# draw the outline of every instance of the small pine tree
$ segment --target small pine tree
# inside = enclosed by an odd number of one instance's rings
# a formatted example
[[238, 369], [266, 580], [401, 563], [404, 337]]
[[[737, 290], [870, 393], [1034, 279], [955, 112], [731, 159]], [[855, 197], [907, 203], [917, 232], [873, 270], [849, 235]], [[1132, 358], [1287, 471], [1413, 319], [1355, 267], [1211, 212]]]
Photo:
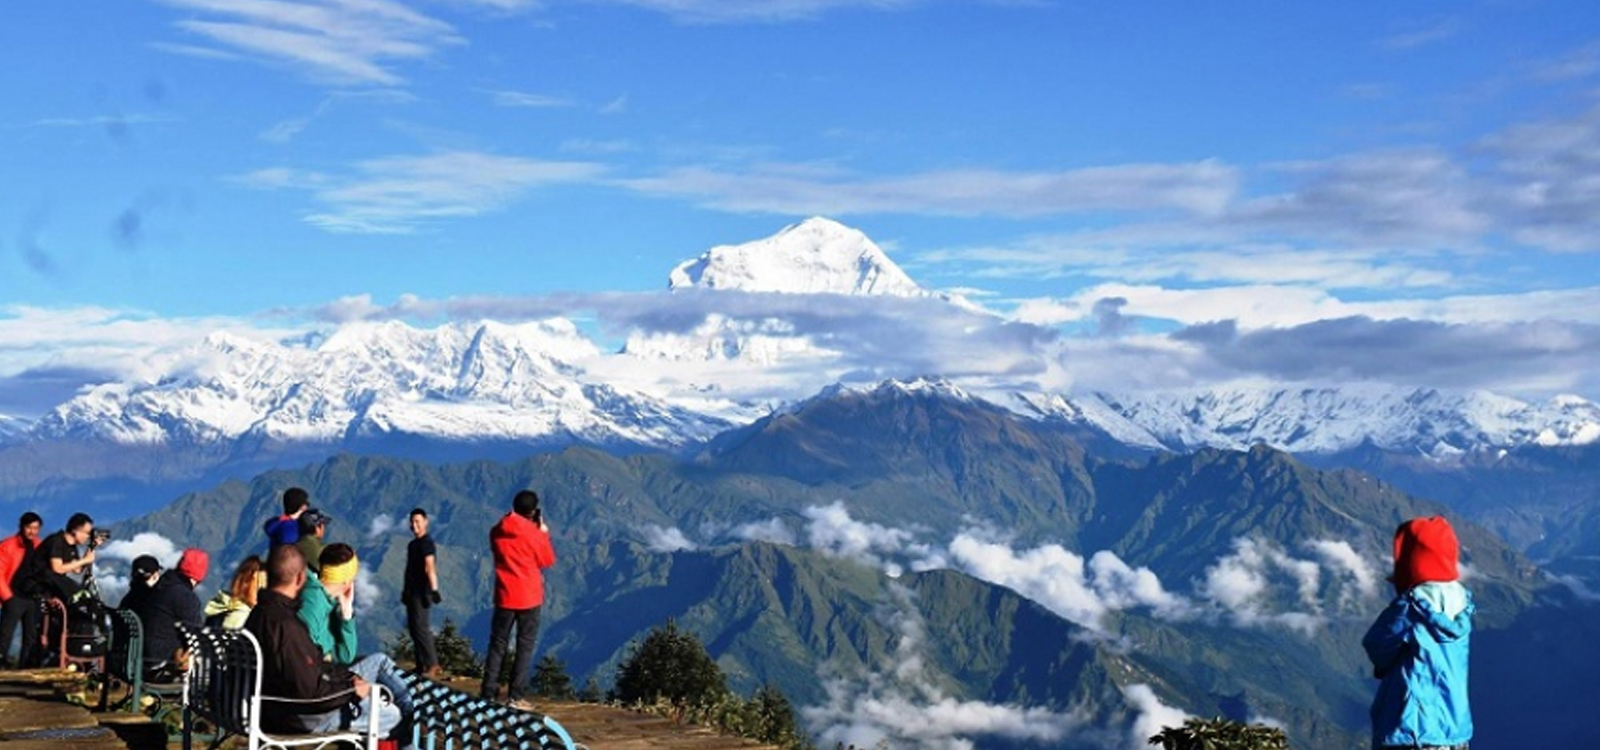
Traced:
[[[443, 627], [435, 636], [435, 646], [442, 669], [448, 673], [468, 677], [482, 677], [484, 669], [483, 661], [474, 649], [470, 640], [460, 633], [452, 620], [446, 620]], [[414, 653], [414, 644], [408, 633], [402, 632], [384, 645], [384, 650], [396, 663], [411, 664]]]
[[1187, 719], [1181, 727], [1164, 727], [1160, 733], [1149, 738], [1148, 744], [1159, 745], [1165, 750], [1288, 750], [1287, 738], [1282, 730], [1264, 725], [1248, 725], [1218, 717], [1210, 720], [1193, 718]]
[[451, 674], [467, 677], [481, 678], [484, 673], [484, 664], [478, 653], [474, 650], [470, 639], [458, 631], [454, 622], [447, 619], [435, 638], [435, 645], [441, 668]]
[[535, 695], [545, 698], [557, 700], [570, 700], [575, 697], [571, 678], [567, 672], [563, 661], [551, 655], [546, 655], [536, 664], [532, 678], [533, 691]]
[[806, 738], [800, 728], [796, 714], [788, 698], [772, 684], [767, 683], [757, 690], [749, 699], [749, 708], [754, 720], [753, 738], [768, 743], [786, 747], [800, 747], [806, 744]]
[[592, 676], [586, 681], [584, 686], [576, 695], [576, 699], [581, 702], [588, 703], [598, 703], [602, 701], [604, 697], [596, 678]]
[[652, 702], [662, 699], [681, 706], [705, 705], [714, 702], [727, 693], [725, 677], [695, 635], [680, 630], [670, 618], [664, 627], [652, 630], [617, 668], [614, 696], [623, 703]]

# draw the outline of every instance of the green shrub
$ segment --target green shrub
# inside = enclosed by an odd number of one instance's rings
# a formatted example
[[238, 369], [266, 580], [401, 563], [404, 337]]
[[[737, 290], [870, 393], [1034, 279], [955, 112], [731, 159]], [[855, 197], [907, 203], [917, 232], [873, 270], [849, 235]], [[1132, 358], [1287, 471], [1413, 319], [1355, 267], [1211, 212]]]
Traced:
[[1148, 744], [1159, 745], [1165, 750], [1288, 750], [1287, 738], [1281, 730], [1263, 725], [1248, 725], [1218, 717], [1209, 720], [1193, 718], [1187, 719], [1181, 727], [1164, 727], [1160, 733], [1149, 738]]

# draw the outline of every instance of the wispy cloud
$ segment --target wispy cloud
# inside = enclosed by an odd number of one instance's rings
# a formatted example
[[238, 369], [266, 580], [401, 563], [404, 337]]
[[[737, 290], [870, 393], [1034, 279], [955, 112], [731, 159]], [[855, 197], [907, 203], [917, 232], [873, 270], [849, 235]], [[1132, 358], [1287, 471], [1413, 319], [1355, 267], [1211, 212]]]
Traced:
[[1429, 22], [1416, 24], [1381, 38], [1378, 43], [1385, 48], [1398, 51], [1410, 50], [1449, 39], [1459, 34], [1463, 28], [1462, 23], [1455, 19], [1442, 19]]
[[178, 121], [176, 117], [167, 115], [140, 113], [131, 114], [113, 114], [78, 117], [62, 117], [40, 118], [27, 123], [27, 127], [52, 128], [109, 127], [114, 128], [132, 125], [170, 123]]
[[1108, 211], [1179, 211], [1204, 215], [1224, 208], [1234, 196], [1239, 178], [1234, 169], [1213, 161], [1173, 164], [1133, 164], [1047, 172], [1007, 172], [983, 169], [935, 171], [892, 177], [862, 176], [816, 165], [770, 164], [744, 171], [721, 171], [704, 167], [683, 168], [659, 176], [621, 180], [619, 184], [644, 193], [690, 199], [718, 209], [741, 212], [839, 216], [881, 213], [910, 213], [964, 216], [1034, 217]]
[[495, 105], [503, 107], [538, 108], [561, 108], [572, 107], [575, 103], [569, 99], [541, 94], [509, 90], [488, 90], [483, 92], [490, 95]]
[[174, 22], [175, 26], [207, 42], [210, 46], [190, 44], [166, 47], [187, 54], [197, 51], [214, 51], [286, 66], [318, 81], [338, 85], [375, 84], [389, 86], [400, 85], [404, 79], [392, 69], [396, 63], [428, 58], [442, 47], [463, 43], [451, 26], [392, 0], [157, 0], [162, 3], [196, 14]]
[[236, 182], [255, 188], [304, 190], [325, 208], [304, 217], [307, 222], [335, 233], [409, 233], [428, 223], [439, 220], [474, 216], [500, 209], [533, 188], [554, 184], [591, 181], [602, 173], [598, 164], [568, 161], [549, 161], [465, 151], [457, 151], [419, 156], [395, 156], [359, 162], [348, 173], [337, 175], [279, 167], [263, 169], [234, 178]]
[[1535, 64], [1532, 71], [1533, 80], [1547, 83], [1579, 79], [1591, 76], [1600, 71], [1600, 42], [1595, 42], [1583, 46], [1552, 59], [1546, 60]]
[[360, 102], [389, 105], [410, 103], [416, 101], [415, 96], [401, 89], [384, 88], [364, 90], [335, 91], [325, 96], [313, 111], [305, 115], [282, 120], [262, 132], [260, 136], [263, 140], [273, 143], [286, 143], [292, 140], [313, 123], [341, 104]]
[[691, 23], [774, 23], [810, 19], [831, 11], [852, 9], [889, 10], [910, 7], [926, 0], [742, 0], [738, 2], [726, 2], [722, 0], [603, 0], [613, 4], [628, 5], [661, 12], [678, 20]]

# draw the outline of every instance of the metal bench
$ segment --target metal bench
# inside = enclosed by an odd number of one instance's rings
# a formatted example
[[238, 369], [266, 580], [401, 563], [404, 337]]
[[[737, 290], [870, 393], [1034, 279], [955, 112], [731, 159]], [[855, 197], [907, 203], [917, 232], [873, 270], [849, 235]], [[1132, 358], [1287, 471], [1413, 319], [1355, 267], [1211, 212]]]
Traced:
[[[145, 698], [153, 699], [151, 715], [158, 721], [163, 721], [171, 714], [181, 708], [183, 685], [181, 681], [163, 682], [147, 682], [144, 655], [144, 628], [141, 620], [135, 612], [125, 609], [116, 609], [111, 611], [111, 636], [106, 657], [106, 674], [108, 679], [102, 681], [101, 705], [134, 713], [145, 711]], [[112, 681], [120, 682], [128, 687], [128, 694], [115, 704], [108, 703]]]
[[[321, 748], [341, 743], [377, 750], [380, 742], [378, 711], [369, 711], [363, 728], [316, 734], [270, 734], [262, 730], [260, 723], [263, 702], [304, 703], [310, 702], [262, 695], [262, 653], [260, 644], [249, 631], [206, 628], [196, 630], [179, 624], [179, 630], [190, 650], [190, 664], [185, 676], [183, 695], [183, 749], [191, 750], [195, 737], [195, 718], [203, 719], [215, 727], [215, 736], [207, 747], [214, 748], [233, 735], [245, 738], [249, 749], [306, 747]], [[386, 696], [381, 686], [373, 684], [372, 690]]]
[[412, 672], [405, 672], [404, 677], [416, 709], [413, 719], [413, 745], [420, 750], [556, 750], [580, 750], [562, 726], [548, 716], [515, 709], [452, 689]]

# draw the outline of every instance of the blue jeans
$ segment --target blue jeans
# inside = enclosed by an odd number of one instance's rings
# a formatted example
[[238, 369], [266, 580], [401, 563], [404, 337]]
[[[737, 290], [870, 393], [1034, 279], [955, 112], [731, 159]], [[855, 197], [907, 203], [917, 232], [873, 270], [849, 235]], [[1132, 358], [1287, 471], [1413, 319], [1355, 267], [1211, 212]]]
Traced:
[[406, 717], [414, 715], [414, 705], [413, 700], [398, 668], [386, 654], [376, 653], [360, 658], [349, 667], [350, 671], [370, 683], [384, 686], [392, 695], [395, 706]]
[[541, 608], [536, 606], [526, 610], [513, 610], [495, 607], [492, 618], [489, 649], [486, 660], [486, 669], [480, 696], [491, 701], [497, 697], [499, 680], [507, 650], [510, 645], [511, 631], [514, 625], [517, 632], [512, 678], [507, 690], [509, 700], [523, 699], [528, 687], [533, 654], [539, 628]]
[[[378, 732], [380, 737], [386, 737], [402, 720], [401, 710], [395, 705], [387, 701], [378, 701], [379, 691], [375, 689], [358, 705], [352, 704], [337, 710], [319, 714], [305, 714], [297, 717], [298, 722], [306, 733], [319, 733], [350, 730], [365, 730], [368, 712], [376, 710], [378, 714]], [[409, 747], [410, 737], [404, 737], [401, 742]]]

